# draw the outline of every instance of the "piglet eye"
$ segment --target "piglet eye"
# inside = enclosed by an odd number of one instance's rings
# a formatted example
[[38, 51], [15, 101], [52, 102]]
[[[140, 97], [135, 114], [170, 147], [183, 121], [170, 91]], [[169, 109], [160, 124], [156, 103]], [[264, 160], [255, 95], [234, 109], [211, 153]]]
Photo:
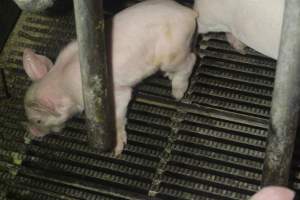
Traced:
[[39, 120], [35, 121], [39, 124], [41, 123], [41, 120]]

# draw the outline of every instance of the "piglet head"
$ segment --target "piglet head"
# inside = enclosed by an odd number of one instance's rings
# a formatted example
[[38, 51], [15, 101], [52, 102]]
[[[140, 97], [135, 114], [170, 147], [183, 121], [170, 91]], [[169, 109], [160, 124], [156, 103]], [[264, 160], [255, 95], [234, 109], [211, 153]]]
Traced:
[[47, 94], [47, 88], [43, 87], [48, 84], [45, 84], [42, 86], [43, 79], [47, 74], [49, 70], [53, 67], [51, 60], [44, 56], [35, 53], [29, 49], [25, 49], [23, 56], [23, 66], [26, 73], [33, 82], [33, 83], [29, 88], [26, 93], [24, 102], [26, 115], [29, 121], [23, 123], [32, 136], [38, 137], [42, 137], [51, 132], [59, 132], [64, 127], [64, 123], [70, 115], [68, 105], [70, 105], [69, 99], [65, 97], [63, 98], [59, 96], [57, 97], [52, 97]]
[[32, 136], [38, 137], [42, 137], [46, 135], [51, 132], [59, 132], [64, 128], [64, 124], [68, 117], [62, 114], [58, 111], [52, 108], [55, 108], [53, 107], [48, 107], [48, 104], [40, 101], [26, 101], [26, 97], [25, 100], [25, 110], [28, 121], [23, 123]]

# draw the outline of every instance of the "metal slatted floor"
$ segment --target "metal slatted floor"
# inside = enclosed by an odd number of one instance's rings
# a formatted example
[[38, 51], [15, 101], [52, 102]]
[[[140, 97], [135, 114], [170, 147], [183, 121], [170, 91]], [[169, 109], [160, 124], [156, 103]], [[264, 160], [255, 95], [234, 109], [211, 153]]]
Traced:
[[[134, 97], [130, 104], [128, 114], [128, 143], [122, 155], [116, 158], [109, 154], [100, 154], [87, 146], [86, 129], [83, 116], [77, 116], [67, 124], [67, 128], [62, 133], [50, 135], [40, 140], [30, 140], [20, 123], [24, 119], [23, 96], [30, 83], [23, 70], [21, 61], [22, 51], [25, 47], [33, 48], [39, 53], [44, 54], [54, 60], [62, 47], [75, 37], [74, 15], [55, 17], [24, 13], [23, 12], [0, 57], [0, 68], [5, 69], [5, 76], [11, 97], [0, 102], [0, 199], [39, 199], [48, 200], [52, 199], [93, 200], [142, 200], [146, 199], [159, 200], [215, 200], [219, 199], [230, 200], [241, 200], [249, 198], [259, 187], [265, 148], [276, 62], [248, 48], [246, 56], [239, 54], [228, 45], [223, 34], [209, 34], [200, 39], [196, 50], [200, 60], [195, 67], [188, 91], [179, 103], [171, 97], [171, 83], [159, 73], [150, 77], [137, 86], [134, 91]], [[294, 187], [299, 188], [299, 168], [296, 162], [294, 177]]]

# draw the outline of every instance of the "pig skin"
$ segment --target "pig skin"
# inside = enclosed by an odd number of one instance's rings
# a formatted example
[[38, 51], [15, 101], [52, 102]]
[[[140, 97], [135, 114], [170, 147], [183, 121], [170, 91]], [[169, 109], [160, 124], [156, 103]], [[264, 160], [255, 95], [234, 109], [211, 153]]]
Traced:
[[295, 196], [295, 192], [287, 188], [275, 186], [269, 186], [262, 189], [255, 194], [249, 199], [252, 200], [293, 200]]
[[198, 33], [219, 32], [226, 32], [228, 40], [232, 46], [242, 53], [245, 53], [244, 48], [246, 45], [261, 53], [274, 59], [278, 58], [280, 40], [284, 9], [285, 0], [206, 0], [195, 0], [194, 9], [199, 15], [197, 19], [198, 27]]

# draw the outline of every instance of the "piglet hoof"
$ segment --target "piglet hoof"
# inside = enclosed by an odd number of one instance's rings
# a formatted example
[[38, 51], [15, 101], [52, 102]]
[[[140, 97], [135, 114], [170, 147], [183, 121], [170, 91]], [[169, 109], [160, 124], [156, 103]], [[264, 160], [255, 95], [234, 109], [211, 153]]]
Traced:
[[124, 131], [120, 132], [122, 133], [116, 133], [118, 134], [116, 144], [114, 151], [114, 155], [117, 156], [119, 156], [122, 152], [124, 148], [127, 143], [127, 133]]
[[230, 33], [226, 33], [226, 36], [228, 41], [233, 48], [241, 54], [244, 55], [246, 55], [247, 51], [246, 53], [246, 48], [247, 46], [234, 36], [234, 35]]
[[118, 143], [115, 148], [114, 150], [114, 154], [116, 157], [119, 156], [122, 152], [124, 148], [125, 144], [123, 143]]
[[173, 88], [172, 90], [172, 94], [174, 98], [178, 101], [182, 99], [184, 95], [185, 92], [186, 91], [180, 88]]
[[235, 47], [234, 47], [240, 54], [245, 55], [247, 54], [245, 53], [247, 53], [245, 48], [247, 47], [243, 44], [240, 45]]
[[174, 73], [166, 72], [165, 71], [164, 77], [166, 77], [170, 79], [171, 81], [173, 79], [174, 75]]
[[231, 43], [232, 47], [238, 52], [243, 55], [246, 55], [247, 51], [246, 53], [246, 45], [239, 41], [235, 41], [234, 43]]

